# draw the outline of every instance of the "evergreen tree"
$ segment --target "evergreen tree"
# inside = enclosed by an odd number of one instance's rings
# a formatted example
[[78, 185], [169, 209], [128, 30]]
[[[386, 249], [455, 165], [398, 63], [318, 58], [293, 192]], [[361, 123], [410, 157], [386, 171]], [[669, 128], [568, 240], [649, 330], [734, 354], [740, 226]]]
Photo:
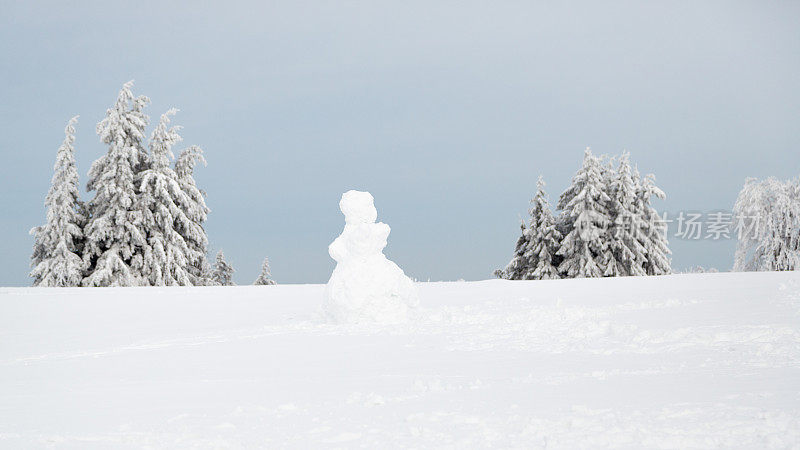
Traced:
[[277, 283], [271, 279], [271, 274], [270, 269], [269, 262], [268, 258], [265, 258], [262, 264], [261, 272], [258, 277], [253, 284], [256, 285], [274, 285]]
[[800, 180], [783, 182], [771, 177], [761, 182], [750, 177], [746, 182], [735, 203], [734, 215], [744, 229], [740, 230], [735, 260], [734, 271], [773, 271], [800, 270]]
[[176, 203], [186, 219], [177, 222], [175, 228], [186, 244], [188, 250], [187, 254], [189, 275], [193, 285], [204, 285], [213, 284], [210, 265], [207, 259], [208, 238], [203, 226], [209, 212], [205, 202], [205, 193], [197, 187], [193, 175], [195, 165], [199, 162], [206, 163], [200, 147], [192, 146], [183, 150], [175, 162], [175, 172], [179, 186], [183, 192]]
[[528, 244], [526, 252], [528, 268], [525, 279], [559, 279], [560, 275], [557, 266], [560, 262], [556, 254], [560, 247], [562, 236], [558, 230], [550, 208], [544, 188], [545, 183], [541, 175], [537, 182], [537, 193], [532, 202], [532, 207], [530, 211], [531, 221]]
[[557, 254], [563, 257], [558, 270], [567, 278], [585, 277], [602, 277], [605, 271], [604, 255], [606, 255], [607, 245], [604, 238], [610, 222], [606, 205], [610, 202], [604, 183], [604, 170], [602, 161], [587, 148], [584, 157], [583, 165], [573, 178], [571, 186], [560, 196], [558, 207], [562, 212], [563, 224], [566, 233]]
[[789, 183], [789, 189], [788, 206], [785, 215], [788, 231], [788, 244], [787, 253], [791, 254], [790, 260], [786, 266], [786, 270], [800, 270], [800, 177]]
[[217, 286], [221, 285], [215, 280], [214, 272], [215, 268], [208, 261], [206, 257], [204, 260], [204, 265], [200, 268], [198, 281], [195, 285], [202, 286]]
[[635, 212], [635, 220], [638, 224], [637, 231], [637, 237], [645, 252], [647, 258], [642, 268], [647, 275], [662, 275], [671, 273], [671, 261], [669, 257], [671, 253], [668, 245], [666, 224], [656, 210], [652, 207], [651, 202], [652, 196], [664, 200], [666, 194], [655, 185], [655, 175], [649, 174], [640, 178], [638, 171], [634, 171], [634, 184], [636, 188], [637, 195], [634, 208]]
[[769, 212], [769, 206], [775, 203], [776, 181], [773, 177], [761, 182], [754, 178], [747, 178], [743, 187], [736, 199], [733, 211], [737, 221], [738, 233], [738, 239], [733, 271], [758, 271], [762, 267], [765, 256], [765, 249], [761, 244], [765, 237], [761, 228], [765, 226], [762, 222]]
[[185, 194], [178, 180], [177, 174], [170, 166], [170, 161], [173, 157], [171, 149], [181, 138], [178, 133], [179, 127], [169, 127], [170, 117], [178, 111], [172, 108], [162, 116], [152, 135], [150, 143], [150, 165], [141, 175], [139, 200], [142, 206], [144, 228], [147, 233], [147, 243], [143, 259], [142, 275], [149, 285], [180, 285], [184, 286], [192, 285], [189, 272], [190, 251], [184, 239], [177, 230], [193, 227], [192, 221], [179, 205], [186, 203]]
[[612, 222], [607, 231], [606, 239], [608, 243], [607, 253], [605, 258], [606, 262], [605, 276], [616, 276], [645, 275], [645, 265], [647, 260], [646, 249], [637, 238], [638, 230], [638, 216], [636, 211], [637, 189], [634, 182], [628, 153], [623, 153], [619, 159], [617, 170], [611, 172], [608, 188], [610, 200], [608, 209]]
[[79, 198], [78, 177], [74, 154], [75, 126], [78, 116], [74, 116], [68, 123], [65, 129], [65, 138], [57, 152], [51, 186], [45, 200], [47, 211], [46, 225], [33, 228], [31, 232], [35, 240], [33, 253], [31, 259], [32, 270], [30, 275], [34, 280], [33, 286], [52, 287], [79, 286], [82, 280], [84, 265], [80, 256], [83, 234], [82, 229], [85, 219], [82, 213], [82, 206]]
[[526, 279], [525, 276], [528, 270], [528, 263], [526, 254], [529, 241], [529, 232], [523, 219], [521, 221], [520, 227], [521, 233], [517, 241], [515, 247], [514, 256], [504, 269], [499, 269], [494, 272], [495, 277], [511, 280], [519, 280]]
[[231, 286], [235, 285], [232, 278], [234, 271], [233, 267], [228, 263], [225, 260], [222, 250], [217, 253], [213, 273], [213, 281], [217, 284], [223, 286]]
[[136, 268], [142, 268], [147, 238], [142, 222], [143, 214], [137, 199], [139, 191], [137, 184], [139, 173], [148, 167], [147, 155], [142, 143], [148, 118], [143, 111], [149, 99], [143, 96], [134, 97], [131, 91], [133, 81], [124, 84], [114, 106], [107, 111], [107, 115], [97, 126], [97, 133], [103, 142], [109, 146], [108, 152], [92, 164], [89, 174], [88, 191], [95, 191], [95, 195], [89, 204], [90, 218], [84, 230], [85, 239], [84, 260], [89, 269], [88, 276], [82, 281], [85, 286], [125, 286], [138, 285], [145, 282]]

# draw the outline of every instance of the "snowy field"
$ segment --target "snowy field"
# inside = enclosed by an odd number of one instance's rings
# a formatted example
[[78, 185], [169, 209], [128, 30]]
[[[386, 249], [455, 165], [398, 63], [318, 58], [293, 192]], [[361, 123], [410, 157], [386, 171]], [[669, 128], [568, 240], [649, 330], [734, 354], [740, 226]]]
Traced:
[[0, 288], [0, 446], [4, 448], [330, 448], [465, 448], [470, 447], [557, 448], [625, 447], [630, 448], [800, 448], [800, 272], [679, 275], [661, 277], [519, 282], [501, 281], [420, 284], [421, 306], [407, 325], [329, 325], [317, 319], [324, 289], [321, 285], [206, 288]]

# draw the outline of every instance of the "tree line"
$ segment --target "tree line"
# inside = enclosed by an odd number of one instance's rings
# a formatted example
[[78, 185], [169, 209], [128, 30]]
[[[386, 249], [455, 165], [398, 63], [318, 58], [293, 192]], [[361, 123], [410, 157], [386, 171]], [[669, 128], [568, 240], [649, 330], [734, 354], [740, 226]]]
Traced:
[[[70, 119], [65, 129], [65, 138], [57, 152], [51, 186], [45, 199], [46, 223], [31, 230], [34, 240], [30, 274], [36, 286], [189, 286], [233, 285], [233, 268], [220, 249], [213, 263], [207, 259], [208, 239], [204, 226], [210, 211], [205, 202], [205, 193], [195, 183], [194, 170], [198, 163], [206, 164], [202, 149], [195, 145], [184, 148], [175, 159], [173, 148], [182, 140], [179, 126], [170, 126], [177, 109], [165, 111], [147, 140], [145, 131], [150, 119], [143, 111], [150, 101], [146, 96], [133, 96], [133, 82], [124, 83], [115, 102], [95, 128], [100, 139], [109, 149], [91, 165], [87, 189], [94, 196], [87, 203], [80, 200], [74, 143], [77, 116]], [[527, 222], [523, 220], [512, 259], [505, 268], [494, 271], [497, 277], [515, 280], [660, 275], [672, 273], [666, 225], [652, 204], [652, 198], [665, 199], [652, 174], [642, 176], [630, 160], [630, 153], [623, 152], [619, 157], [597, 156], [586, 148], [581, 168], [576, 172], [569, 187], [559, 197], [554, 215], [549, 204], [543, 179], [540, 175]], [[740, 232], [733, 270], [800, 270], [800, 180], [782, 181], [771, 178], [761, 181], [748, 178], [734, 205], [734, 212], [750, 229]], [[265, 257], [256, 285], [274, 285], [268, 261]]]
[[[45, 200], [46, 223], [31, 230], [34, 240], [30, 274], [36, 286], [183, 286], [232, 285], [233, 269], [220, 250], [213, 265], [207, 261], [208, 238], [203, 225], [210, 211], [205, 202], [205, 193], [195, 184], [194, 169], [198, 163], [206, 164], [201, 147], [193, 145], [182, 150], [176, 159], [172, 148], [182, 140], [179, 127], [169, 124], [178, 110], [171, 109], [162, 115], [147, 144], [145, 130], [150, 120], [143, 110], [150, 101], [146, 96], [133, 96], [133, 81], [123, 84], [116, 101], [95, 129], [102, 142], [108, 146], [108, 151], [93, 163], [89, 172], [87, 190], [94, 195], [88, 203], [80, 200], [74, 144], [77, 116], [70, 119], [65, 129], [65, 139], [57, 151], [52, 182]], [[256, 284], [273, 284], [266, 258]]]
[[666, 234], [666, 226], [651, 203], [653, 198], [665, 198], [664, 192], [655, 185], [655, 177], [651, 174], [641, 176], [638, 170], [630, 165], [630, 154], [624, 153], [618, 158], [611, 158], [606, 155], [596, 156], [587, 147], [582, 166], [573, 177], [571, 184], [560, 196], [557, 205], [558, 214], [554, 216], [548, 201], [543, 178], [539, 177], [536, 194], [531, 202], [529, 223], [522, 221], [521, 234], [517, 241], [513, 258], [505, 268], [494, 271], [497, 277], [515, 280], [534, 280], [567, 278], [660, 275], [671, 273], [670, 251]]
[[[513, 257], [506, 267], [495, 271], [497, 277], [514, 280], [531, 280], [588, 277], [605, 277], [667, 274], [672, 273], [666, 225], [652, 205], [652, 198], [665, 199], [665, 193], [655, 185], [655, 175], [641, 176], [638, 170], [631, 166], [629, 152], [614, 158], [607, 155], [595, 156], [587, 148], [582, 166], [575, 175], [570, 186], [559, 197], [556, 216], [552, 213], [541, 175], [537, 184], [537, 192], [531, 202], [528, 222], [522, 221], [521, 234], [517, 241]], [[784, 181], [772, 177], [764, 180], [748, 178], [737, 198], [731, 215], [736, 218], [737, 243], [733, 271], [777, 271], [800, 270], [800, 178]], [[690, 272], [706, 272], [701, 267]]]

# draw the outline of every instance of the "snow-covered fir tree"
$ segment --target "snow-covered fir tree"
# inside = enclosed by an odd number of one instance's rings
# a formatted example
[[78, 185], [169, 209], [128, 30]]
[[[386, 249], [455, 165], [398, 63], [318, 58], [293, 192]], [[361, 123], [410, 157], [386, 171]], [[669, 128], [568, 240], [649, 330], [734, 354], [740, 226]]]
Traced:
[[225, 259], [222, 249], [216, 255], [212, 278], [215, 284], [223, 286], [231, 286], [235, 285], [232, 279], [234, 271], [233, 267], [225, 261]]
[[790, 205], [787, 211], [792, 211], [784, 216], [792, 222], [786, 221], [789, 235], [788, 244], [789, 252], [792, 256], [790, 260], [790, 265], [786, 265], [787, 269], [796, 270], [800, 270], [800, 177], [797, 177], [791, 185], [789, 195], [788, 201]]
[[170, 117], [176, 113], [177, 109], [171, 109], [162, 116], [150, 139], [150, 167], [141, 173], [139, 201], [141, 205], [143, 226], [147, 234], [147, 245], [144, 249], [141, 274], [147, 284], [157, 286], [192, 285], [189, 268], [191, 258], [189, 247], [177, 229], [193, 228], [194, 224], [179, 205], [186, 204], [185, 194], [178, 180], [177, 173], [169, 166], [173, 156], [172, 147], [181, 140], [178, 126], [169, 127]]
[[604, 276], [606, 266], [604, 258], [607, 249], [606, 230], [611, 222], [607, 208], [610, 198], [606, 193], [604, 169], [604, 164], [600, 158], [593, 155], [587, 147], [584, 157], [583, 165], [573, 178], [571, 186], [560, 196], [558, 207], [562, 212], [561, 220], [565, 234], [558, 253], [563, 259], [559, 266], [559, 271], [567, 278], [598, 277]]
[[537, 193], [531, 201], [531, 208], [529, 209], [530, 221], [528, 227], [523, 220], [520, 226], [521, 234], [517, 241], [513, 258], [504, 269], [495, 271], [495, 276], [511, 280], [555, 279], [559, 277], [557, 266], [560, 257], [556, 255], [560, 245], [561, 235], [557, 228], [548, 202], [543, 178], [540, 176], [537, 182]]
[[528, 246], [526, 253], [529, 267], [526, 275], [526, 279], [540, 280], [545, 279], [557, 279], [561, 277], [557, 267], [561, 260], [557, 255], [563, 237], [557, 228], [556, 223], [551, 211], [545, 190], [545, 183], [541, 175], [537, 182], [537, 193], [532, 202], [530, 213], [531, 217]]
[[638, 170], [634, 170], [633, 179], [636, 187], [637, 197], [634, 208], [635, 215], [634, 219], [637, 224], [637, 236], [646, 254], [646, 260], [643, 265], [643, 269], [646, 275], [664, 275], [672, 272], [670, 256], [671, 252], [668, 245], [666, 223], [652, 205], [651, 200], [655, 197], [663, 200], [666, 196], [664, 192], [655, 185], [655, 176], [651, 174], [641, 177]]
[[108, 152], [93, 163], [89, 173], [88, 190], [96, 193], [88, 206], [90, 218], [84, 230], [85, 239], [84, 260], [88, 267], [88, 274], [82, 282], [87, 286], [127, 286], [138, 285], [144, 282], [141, 275], [135, 268], [142, 268], [144, 248], [147, 244], [146, 234], [142, 222], [142, 212], [137, 198], [139, 191], [137, 183], [139, 173], [148, 167], [147, 154], [143, 145], [148, 118], [143, 111], [150, 99], [144, 96], [134, 97], [131, 90], [133, 83], [128, 81], [123, 87], [114, 106], [107, 111], [107, 115], [97, 126], [97, 133], [103, 142], [108, 145]]
[[514, 255], [511, 261], [507, 264], [505, 268], [496, 270], [494, 273], [495, 277], [511, 280], [520, 280], [525, 278], [529, 268], [527, 253], [529, 238], [529, 231], [524, 220], [521, 220], [520, 227], [520, 236], [515, 245]]
[[786, 241], [785, 252], [782, 254], [783, 258], [778, 258], [776, 266], [782, 268], [778, 270], [800, 270], [800, 176], [796, 179], [787, 183], [787, 195], [781, 205], [783, 212], [781, 223], [784, 225], [786, 232]]
[[203, 260], [205, 264], [201, 267], [199, 272], [200, 276], [198, 283], [195, 285], [208, 286], [218, 286], [220, 285], [215, 279], [214, 273], [215, 267], [206, 259]]
[[176, 221], [175, 228], [187, 246], [188, 272], [193, 285], [203, 285], [214, 284], [211, 275], [212, 270], [207, 258], [208, 238], [203, 226], [209, 212], [205, 202], [205, 193], [197, 187], [194, 177], [194, 168], [198, 162], [205, 164], [202, 149], [197, 146], [190, 146], [182, 151], [175, 163], [175, 171], [178, 183], [183, 193], [176, 203], [186, 220]]
[[635, 185], [629, 160], [629, 153], [623, 153], [620, 157], [617, 169], [609, 172], [609, 179], [607, 187], [610, 200], [608, 207], [609, 215], [612, 221], [607, 231], [606, 239], [608, 243], [605, 259], [606, 266], [604, 276], [615, 276], [646, 275], [645, 266], [647, 260], [646, 249], [637, 237], [639, 230], [637, 208], [637, 186]]
[[78, 177], [74, 156], [75, 126], [78, 117], [74, 116], [68, 123], [65, 129], [65, 138], [57, 152], [51, 186], [45, 200], [47, 212], [45, 225], [36, 227], [31, 230], [35, 240], [31, 263], [32, 269], [30, 275], [34, 280], [33, 286], [51, 287], [80, 286], [83, 277], [84, 265], [81, 256], [83, 235], [82, 228], [85, 220], [79, 198]]
[[785, 182], [772, 178], [761, 181], [749, 177], [737, 198], [734, 208], [734, 216], [737, 223], [738, 241], [734, 265], [734, 271], [773, 271], [800, 270], [800, 179]]
[[261, 271], [258, 277], [253, 284], [256, 285], [275, 285], [276, 283], [271, 277], [270, 267], [268, 258], [265, 258], [262, 264]]

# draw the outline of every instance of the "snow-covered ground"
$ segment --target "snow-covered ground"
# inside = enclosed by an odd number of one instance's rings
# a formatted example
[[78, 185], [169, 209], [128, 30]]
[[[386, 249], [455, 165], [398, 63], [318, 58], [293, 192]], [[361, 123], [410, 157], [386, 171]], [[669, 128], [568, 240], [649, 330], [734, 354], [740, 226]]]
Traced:
[[574, 448], [585, 447], [710, 448], [717, 447], [788, 448], [800, 446], [800, 273], [733, 273], [634, 278], [524, 282], [494, 281], [419, 284], [421, 306], [408, 324], [399, 325], [329, 325], [317, 319], [324, 289], [322, 285], [206, 288], [0, 288], [0, 446], [4, 448], [162, 448], [477, 447]]

